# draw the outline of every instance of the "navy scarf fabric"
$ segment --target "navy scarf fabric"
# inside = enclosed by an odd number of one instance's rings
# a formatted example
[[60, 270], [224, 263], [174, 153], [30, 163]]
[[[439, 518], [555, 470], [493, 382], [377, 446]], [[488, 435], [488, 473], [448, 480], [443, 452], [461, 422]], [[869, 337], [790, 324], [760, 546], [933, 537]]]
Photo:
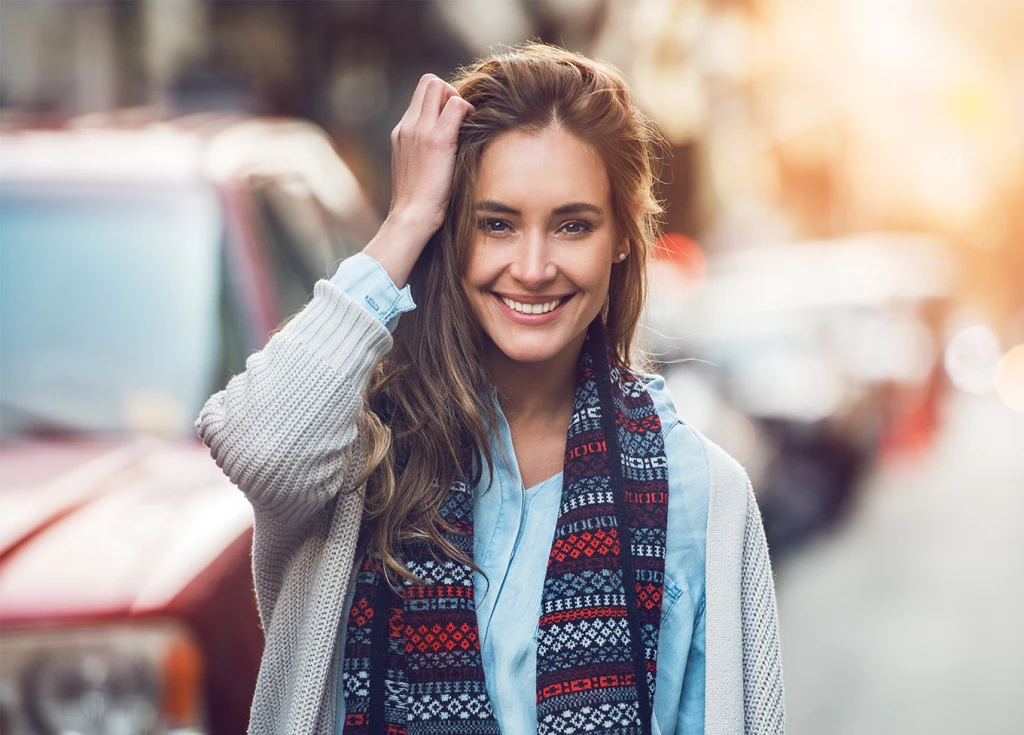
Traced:
[[[656, 676], [657, 644], [661, 618], [668, 495], [667, 466], [660, 419], [641, 377], [613, 366], [600, 320], [594, 320], [579, 359], [572, 417], [567, 434], [561, 503], [544, 582], [537, 648], [537, 713], [539, 734], [604, 733], [622, 735], [649, 735]], [[344, 735], [483, 735], [500, 733], [486, 690], [473, 593], [473, 572], [468, 566], [448, 560], [438, 562], [424, 541], [405, 545], [401, 559], [425, 584], [405, 583], [398, 594], [385, 584], [378, 559], [367, 555], [360, 570], [347, 628], [342, 675], [346, 710]], [[473, 487], [457, 480], [449, 490], [440, 514], [453, 530], [444, 536], [471, 558], [473, 553]]]

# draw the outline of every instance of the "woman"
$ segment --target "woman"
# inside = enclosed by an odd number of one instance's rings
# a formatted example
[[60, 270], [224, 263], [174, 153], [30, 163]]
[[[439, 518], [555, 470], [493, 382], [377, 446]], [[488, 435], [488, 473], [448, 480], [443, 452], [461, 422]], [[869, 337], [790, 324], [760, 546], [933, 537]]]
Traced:
[[266, 642], [249, 724], [253, 733], [783, 733], [783, 693], [771, 570], [759, 514], [746, 472], [722, 450], [679, 419], [661, 378], [631, 368], [631, 344], [644, 303], [646, 258], [662, 209], [652, 194], [655, 134], [613, 67], [549, 45], [529, 42], [460, 70], [451, 84], [425, 74], [392, 136], [393, 204], [377, 237], [315, 287], [313, 299], [202, 410], [195, 426], [216, 460], [254, 505], [253, 573]]

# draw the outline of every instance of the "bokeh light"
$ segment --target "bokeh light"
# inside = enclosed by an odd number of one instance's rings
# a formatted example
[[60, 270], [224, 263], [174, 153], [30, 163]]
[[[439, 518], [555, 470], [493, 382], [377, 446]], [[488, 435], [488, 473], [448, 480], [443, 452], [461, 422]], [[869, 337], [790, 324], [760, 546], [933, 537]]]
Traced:
[[950, 340], [945, 353], [945, 369], [952, 383], [965, 392], [983, 395], [991, 391], [995, 383], [996, 368], [1000, 358], [1000, 352], [998, 339], [991, 329], [983, 325], [976, 325], [962, 330]]
[[996, 370], [995, 381], [995, 387], [998, 394], [1005, 404], [1015, 410], [1024, 413], [1024, 343], [1011, 349], [1000, 359]]

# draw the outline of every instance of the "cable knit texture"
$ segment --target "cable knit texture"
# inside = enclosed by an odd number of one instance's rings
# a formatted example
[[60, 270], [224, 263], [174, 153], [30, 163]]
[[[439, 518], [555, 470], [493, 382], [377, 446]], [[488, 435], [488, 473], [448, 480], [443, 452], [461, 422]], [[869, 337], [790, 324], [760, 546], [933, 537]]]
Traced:
[[[353, 583], [354, 552], [362, 515], [362, 500], [355, 483], [368, 454], [355, 425], [372, 370], [394, 344], [386, 327], [338, 286], [325, 278], [316, 283], [311, 301], [246, 362], [246, 369], [208, 399], [194, 425], [218, 466], [245, 495], [254, 508], [252, 568], [257, 604], [266, 639], [247, 731], [252, 735], [332, 735], [335, 728], [337, 673], [332, 660], [348, 585]], [[711, 481], [707, 535], [707, 570], [705, 606], [707, 637], [705, 732], [709, 735], [784, 733], [783, 683], [772, 572], [760, 514], [747, 473], [732, 457], [699, 433], [707, 455]]]

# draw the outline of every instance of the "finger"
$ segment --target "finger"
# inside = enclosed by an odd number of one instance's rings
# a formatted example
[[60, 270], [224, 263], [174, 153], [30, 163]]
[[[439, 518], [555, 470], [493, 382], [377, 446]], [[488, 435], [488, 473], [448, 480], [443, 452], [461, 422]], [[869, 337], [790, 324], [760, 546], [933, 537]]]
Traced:
[[447, 97], [447, 91], [443, 82], [439, 78], [437, 82], [431, 80], [424, 94], [418, 122], [425, 124], [432, 127], [436, 122]]
[[443, 80], [444, 85], [445, 93], [445, 101], [452, 95], [461, 96], [458, 91], [456, 87], [450, 83]]
[[475, 105], [474, 105], [464, 98], [454, 86], [448, 83], [446, 83], [452, 94], [462, 100], [468, 106], [470, 111], [476, 110]]
[[447, 132], [450, 136], [450, 140], [456, 139], [460, 125], [466, 114], [475, 109], [473, 105], [457, 95], [449, 97], [438, 119], [438, 127]]
[[475, 110], [475, 106], [464, 99], [456, 88], [451, 84], [445, 81], [445, 86], [447, 93], [441, 105], [445, 104], [450, 96], [456, 96], [463, 100], [469, 106], [470, 110]]
[[399, 124], [403, 128], [409, 130], [413, 130], [421, 111], [423, 98], [429, 85], [430, 80], [439, 77], [429, 72], [422, 75], [413, 94], [411, 101]]

